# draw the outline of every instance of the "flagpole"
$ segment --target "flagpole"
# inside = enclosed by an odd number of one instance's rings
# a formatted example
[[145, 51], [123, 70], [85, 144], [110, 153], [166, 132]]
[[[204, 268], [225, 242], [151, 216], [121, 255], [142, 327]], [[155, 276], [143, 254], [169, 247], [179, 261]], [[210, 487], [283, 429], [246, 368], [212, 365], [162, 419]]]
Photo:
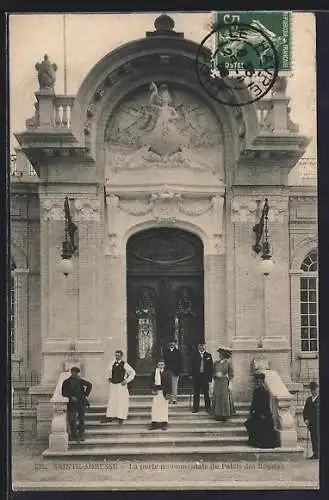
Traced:
[[67, 60], [66, 41], [66, 16], [67, 15], [63, 14], [63, 38], [64, 58], [64, 94], [67, 95]]

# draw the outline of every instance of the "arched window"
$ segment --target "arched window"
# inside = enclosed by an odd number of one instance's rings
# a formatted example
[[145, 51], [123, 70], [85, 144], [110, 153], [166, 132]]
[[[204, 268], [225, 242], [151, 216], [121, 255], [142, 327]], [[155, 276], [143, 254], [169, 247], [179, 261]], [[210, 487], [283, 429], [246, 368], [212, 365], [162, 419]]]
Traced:
[[11, 262], [10, 291], [9, 292], [9, 321], [10, 331], [11, 353], [15, 354], [16, 349], [15, 348], [16, 341], [15, 320], [15, 301], [16, 297], [15, 290], [15, 280], [14, 271], [16, 266], [13, 260]]
[[301, 352], [314, 352], [318, 351], [318, 254], [317, 250], [312, 250], [307, 255], [299, 268], [304, 272], [300, 278], [300, 299], [301, 331]]

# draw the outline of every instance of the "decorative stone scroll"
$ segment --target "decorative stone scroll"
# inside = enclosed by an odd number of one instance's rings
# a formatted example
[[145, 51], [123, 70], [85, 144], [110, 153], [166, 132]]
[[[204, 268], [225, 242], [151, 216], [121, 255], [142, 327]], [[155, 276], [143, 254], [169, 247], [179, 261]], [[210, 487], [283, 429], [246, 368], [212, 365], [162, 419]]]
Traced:
[[232, 222], [255, 222], [257, 207], [256, 201], [252, 199], [241, 199], [233, 201], [231, 206], [232, 216]]
[[[262, 201], [258, 209], [257, 205], [258, 205], [256, 198], [243, 198], [237, 199], [232, 202], [231, 210], [232, 212], [232, 222], [255, 222], [258, 216], [258, 210], [260, 215], [262, 207]], [[288, 200], [286, 201], [273, 199], [269, 199], [269, 207], [268, 220], [271, 222], [283, 222], [288, 210]]]
[[269, 209], [268, 218], [270, 222], [283, 222], [284, 220], [285, 215], [287, 215], [288, 211], [288, 200], [284, 201], [269, 200]]
[[178, 208], [180, 212], [186, 215], [195, 217], [199, 216], [211, 210], [214, 205], [213, 200], [205, 199], [203, 200], [197, 199], [192, 202], [192, 204], [185, 198], [178, 196]]
[[144, 200], [140, 200], [136, 199], [132, 201], [123, 200], [119, 200], [118, 204], [118, 208], [127, 214], [137, 216], [145, 215], [153, 210], [155, 203], [154, 199], [150, 198]]
[[64, 196], [63, 199], [55, 198], [47, 198], [42, 201], [41, 206], [43, 210], [44, 216], [44, 220], [51, 220], [64, 221], [65, 217], [64, 210]]
[[[220, 195], [196, 197], [187, 197], [180, 193], [174, 191], [165, 186], [162, 189], [142, 198], [126, 199], [120, 198], [113, 194], [107, 196], [107, 200], [113, 200], [108, 202], [108, 208], [112, 215], [108, 214], [112, 220], [113, 216], [113, 209], [117, 208], [127, 214], [134, 216], [142, 216], [153, 212], [157, 221], [165, 221], [163, 220], [174, 222], [178, 217], [179, 212], [189, 217], [197, 217], [215, 209], [216, 224], [215, 222], [215, 234], [221, 234], [223, 221], [223, 211], [224, 197]], [[109, 225], [113, 226], [113, 222]]]
[[[100, 205], [99, 200], [95, 199], [83, 198], [74, 199], [74, 204], [75, 214], [76, 218], [80, 220], [91, 221], [95, 220], [97, 222], [100, 218]], [[65, 221], [64, 204], [64, 200], [65, 194], [61, 198], [57, 196], [52, 198], [46, 198], [41, 202], [41, 206], [44, 212], [44, 220], [56, 220]]]
[[100, 204], [99, 200], [95, 199], [89, 199], [75, 199], [75, 207], [78, 219], [84, 221], [100, 221]]

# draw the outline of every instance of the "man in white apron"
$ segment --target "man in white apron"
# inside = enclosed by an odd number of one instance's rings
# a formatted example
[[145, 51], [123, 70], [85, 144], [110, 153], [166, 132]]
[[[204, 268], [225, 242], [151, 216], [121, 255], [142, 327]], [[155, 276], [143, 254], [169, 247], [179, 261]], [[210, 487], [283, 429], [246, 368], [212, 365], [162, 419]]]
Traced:
[[148, 430], [160, 429], [167, 430], [168, 422], [168, 404], [172, 390], [171, 383], [171, 374], [165, 368], [165, 364], [163, 360], [159, 360], [155, 372], [152, 373], [152, 392], [154, 396], [153, 398], [151, 416], [151, 424]]
[[121, 425], [126, 418], [127, 420], [129, 404], [129, 393], [127, 385], [130, 382], [135, 378], [136, 372], [128, 363], [123, 360], [123, 353], [120, 349], [115, 352], [115, 360], [110, 363], [106, 371], [106, 377], [110, 384], [109, 389], [109, 395], [106, 413], [105, 417], [101, 419], [100, 423], [112, 422], [115, 418]]

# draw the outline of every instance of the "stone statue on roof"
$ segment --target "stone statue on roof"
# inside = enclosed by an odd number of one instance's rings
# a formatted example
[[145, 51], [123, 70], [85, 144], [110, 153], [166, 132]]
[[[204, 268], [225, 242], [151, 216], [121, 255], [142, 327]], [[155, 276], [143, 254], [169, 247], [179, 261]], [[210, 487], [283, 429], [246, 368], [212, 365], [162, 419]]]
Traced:
[[50, 63], [48, 55], [44, 55], [44, 60], [40, 63], [36, 63], [35, 68], [38, 72], [38, 78], [40, 90], [48, 89], [46, 90], [54, 90], [55, 80], [56, 82], [56, 77], [57, 65], [54, 63]]

